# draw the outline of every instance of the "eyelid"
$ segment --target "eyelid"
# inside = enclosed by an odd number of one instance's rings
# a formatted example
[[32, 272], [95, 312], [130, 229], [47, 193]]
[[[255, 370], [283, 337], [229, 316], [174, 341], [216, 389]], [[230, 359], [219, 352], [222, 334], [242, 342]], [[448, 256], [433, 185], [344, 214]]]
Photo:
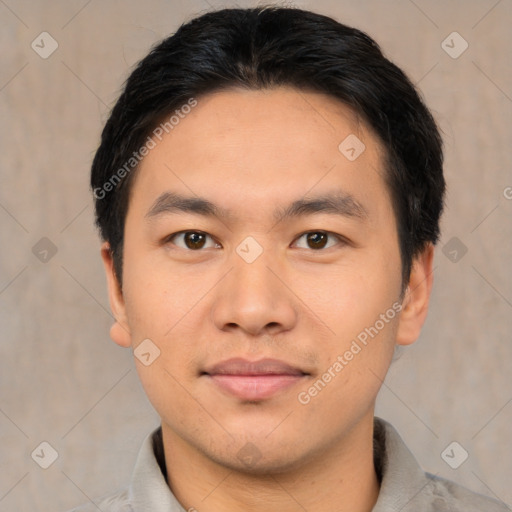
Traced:
[[[175, 244], [170, 240], [177, 236], [186, 234], [187, 233], [192, 233], [204, 235], [212, 240], [216, 244], [220, 245], [214, 237], [208, 233], [201, 230], [193, 229], [186, 229], [188, 230], [183, 230], [176, 232], [164, 237], [162, 241], [163, 245], [170, 243]], [[193, 249], [184, 248], [177, 246], [180, 249], [191, 252], [201, 252], [202, 249], [193, 250]]]
[[[294, 244], [303, 237], [311, 233], [323, 233], [336, 239], [338, 243], [326, 249], [323, 248], [317, 249], [304, 248], [307, 250], [317, 253], [324, 252], [338, 245], [346, 245], [350, 242], [344, 237], [336, 233], [330, 231], [319, 229], [313, 229], [301, 233], [296, 236], [292, 244]], [[195, 233], [204, 235], [210, 238], [216, 245], [222, 245], [211, 235], [204, 231], [196, 229], [188, 229], [172, 233], [163, 239], [163, 244], [172, 243], [171, 240], [177, 236], [189, 233]], [[204, 249], [199, 249], [195, 250], [186, 248], [178, 247], [179, 248], [191, 252], [200, 252]]]
[[338, 240], [338, 243], [330, 247], [317, 249], [309, 249], [310, 252], [319, 253], [327, 251], [329, 249], [334, 248], [339, 245], [348, 245], [349, 241], [343, 236], [333, 232], [325, 230], [319, 229], [313, 229], [302, 233], [295, 238], [294, 243], [298, 240], [302, 238], [302, 237], [311, 233], [323, 233]]

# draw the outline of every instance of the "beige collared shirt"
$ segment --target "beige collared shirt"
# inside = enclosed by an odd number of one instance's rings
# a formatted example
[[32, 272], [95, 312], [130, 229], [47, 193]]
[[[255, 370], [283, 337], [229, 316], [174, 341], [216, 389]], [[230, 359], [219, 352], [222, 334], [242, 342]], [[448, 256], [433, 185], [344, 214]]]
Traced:
[[[506, 504], [473, 492], [453, 482], [424, 472], [419, 465], [393, 426], [382, 419], [375, 417], [374, 448], [376, 469], [381, 482], [379, 496], [372, 512], [511, 512]], [[180, 504], [171, 491], [166, 480], [166, 469], [160, 426], [146, 437], [138, 455], [129, 486], [118, 492], [75, 509], [70, 512], [155, 512], [188, 512]]]

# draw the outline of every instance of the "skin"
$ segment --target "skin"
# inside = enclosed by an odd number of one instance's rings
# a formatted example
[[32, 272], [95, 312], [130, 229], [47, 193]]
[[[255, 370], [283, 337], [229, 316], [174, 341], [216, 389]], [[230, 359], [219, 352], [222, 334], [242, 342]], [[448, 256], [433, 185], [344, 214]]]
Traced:
[[[432, 283], [433, 246], [429, 246], [415, 258], [403, 302], [401, 296], [401, 266], [396, 223], [389, 194], [384, 181], [383, 150], [374, 134], [347, 107], [329, 96], [282, 87], [264, 91], [228, 90], [198, 98], [198, 105], [143, 159], [134, 183], [125, 225], [123, 285], [122, 293], [114, 272], [108, 243], [104, 243], [101, 251], [107, 277], [111, 307], [116, 320], [110, 334], [118, 345], [134, 349], [147, 337], [160, 349], [160, 356], [147, 367], [135, 357], [135, 364], [147, 396], [161, 417], [169, 486], [183, 506], [205, 512], [217, 510], [286, 511], [371, 511], [380, 492], [371, 454], [375, 398], [390, 365], [395, 346], [411, 344], [417, 339], [426, 316]], [[207, 366], [234, 357], [280, 359], [309, 373], [296, 384], [264, 400], [248, 402], [225, 393], [201, 373]], [[319, 212], [276, 222], [273, 216], [276, 207], [285, 208], [290, 202], [342, 189], [367, 210], [364, 217]], [[298, 394], [309, 389], [350, 346], [353, 340], [398, 301], [403, 309], [307, 404], [299, 403]], [[173, 211], [150, 219], [145, 216], [161, 193], [167, 191], [204, 198], [231, 211], [230, 216], [218, 218]], [[358, 158], [350, 162], [337, 147], [350, 134], [355, 134], [367, 147]], [[264, 252], [250, 264], [235, 251], [248, 235], [256, 239]], [[206, 233], [202, 248], [180, 236], [169, 239], [169, 235], [188, 230]], [[307, 238], [307, 231], [334, 233], [319, 250]], [[252, 461], [237, 456], [243, 447], [254, 455]]]

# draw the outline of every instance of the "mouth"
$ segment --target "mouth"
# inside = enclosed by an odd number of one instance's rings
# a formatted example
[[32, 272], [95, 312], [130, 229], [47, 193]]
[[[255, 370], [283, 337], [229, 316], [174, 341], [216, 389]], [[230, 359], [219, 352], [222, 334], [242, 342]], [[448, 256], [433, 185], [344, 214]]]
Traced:
[[258, 361], [250, 361], [240, 358], [234, 358], [213, 365], [200, 374], [205, 377], [224, 394], [244, 400], [251, 401], [258, 401], [267, 399], [303, 381], [309, 374], [299, 368], [275, 359], [262, 359]]

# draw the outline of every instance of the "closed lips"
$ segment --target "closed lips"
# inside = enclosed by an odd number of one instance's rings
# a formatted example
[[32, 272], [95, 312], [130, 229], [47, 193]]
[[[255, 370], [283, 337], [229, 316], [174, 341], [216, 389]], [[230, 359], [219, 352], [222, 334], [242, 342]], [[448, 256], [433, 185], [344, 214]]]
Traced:
[[257, 361], [250, 361], [240, 358], [233, 358], [208, 367], [202, 374], [215, 375], [260, 376], [277, 375], [291, 375], [298, 376], [307, 375], [307, 373], [282, 361], [274, 359], [264, 359]]

